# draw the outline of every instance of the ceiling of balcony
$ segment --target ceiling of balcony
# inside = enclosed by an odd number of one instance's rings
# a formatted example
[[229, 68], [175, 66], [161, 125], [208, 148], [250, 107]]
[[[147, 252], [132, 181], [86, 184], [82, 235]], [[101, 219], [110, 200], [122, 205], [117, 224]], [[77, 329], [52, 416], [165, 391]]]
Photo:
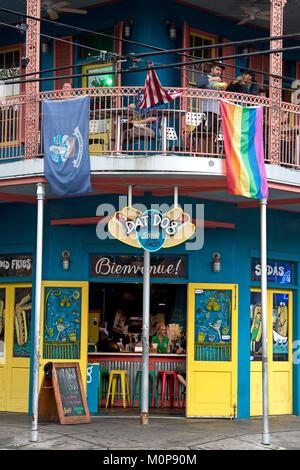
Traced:
[[[269, 29], [269, 21], [266, 17], [265, 21], [261, 19], [261, 12], [268, 12], [270, 8], [270, 0], [215, 0], [211, 3], [206, 0], [173, 0], [176, 2], [189, 5], [200, 8], [218, 16], [222, 16], [233, 19], [237, 23], [245, 19], [247, 14], [245, 8], [252, 9], [253, 15], [249, 14], [247, 24]], [[299, 31], [300, 9], [300, 0], [288, 0], [285, 8], [284, 21], [284, 33], [291, 33]], [[115, 0], [42, 0], [43, 16], [46, 16], [46, 7], [48, 6], [65, 3], [62, 7], [73, 8], [89, 8], [96, 5], [100, 5], [106, 3], [115, 2]], [[25, 12], [26, 8], [26, 0], [10, 0], [8, 7], [15, 10]], [[13, 15], [1, 13], [1, 20], [12, 22], [17, 21]], [[59, 17], [63, 16], [63, 12], [59, 12]]]

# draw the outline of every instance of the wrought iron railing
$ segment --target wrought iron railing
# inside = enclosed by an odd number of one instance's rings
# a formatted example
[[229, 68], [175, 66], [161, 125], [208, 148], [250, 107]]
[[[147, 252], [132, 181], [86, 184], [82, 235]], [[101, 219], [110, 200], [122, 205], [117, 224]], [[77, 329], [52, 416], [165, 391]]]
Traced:
[[30, 139], [31, 150], [33, 141], [36, 149], [35, 156], [40, 157], [44, 155], [42, 126], [43, 120], [43, 100], [62, 99], [88, 95], [90, 99], [89, 114], [89, 155], [106, 156], [115, 156], [122, 155], [131, 157], [153, 155], [169, 155], [224, 158], [224, 146], [219, 107], [221, 98], [245, 106], [264, 106], [264, 125], [265, 159], [267, 163], [274, 163], [269, 153], [269, 143], [271, 138], [280, 140], [281, 153], [279, 165], [300, 169], [300, 106], [282, 102], [281, 115], [278, 132], [271, 134], [270, 119], [271, 102], [268, 98], [257, 96], [220, 91], [214, 91], [194, 88], [184, 89], [169, 89], [173, 93], [183, 92], [168, 105], [156, 107], [142, 116], [135, 107], [141, 87], [114, 87], [112, 88], [96, 88], [76, 89], [66, 92], [61, 90], [40, 93], [36, 98], [39, 111], [39, 128], [34, 136], [26, 136], [25, 127], [26, 99], [25, 95], [0, 100], [0, 162], [29, 157], [26, 148], [26, 139]]

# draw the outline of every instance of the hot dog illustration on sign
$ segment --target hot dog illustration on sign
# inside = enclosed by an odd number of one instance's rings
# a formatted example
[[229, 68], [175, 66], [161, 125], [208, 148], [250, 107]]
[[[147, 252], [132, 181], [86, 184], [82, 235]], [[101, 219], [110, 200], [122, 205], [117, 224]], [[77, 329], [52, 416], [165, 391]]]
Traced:
[[190, 222], [190, 216], [179, 207], [174, 208], [164, 214], [157, 210], [150, 209], [142, 213], [133, 207], [124, 207], [121, 211], [117, 212], [109, 222], [108, 229], [113, 236], [122, 242], [132, 246], [142, 248], [148, 251], [153, 252], [160, 250], [162, 248], [167, 248], [175, 246], [184, 242], [194, 234], [195, 230], [195, 225]]

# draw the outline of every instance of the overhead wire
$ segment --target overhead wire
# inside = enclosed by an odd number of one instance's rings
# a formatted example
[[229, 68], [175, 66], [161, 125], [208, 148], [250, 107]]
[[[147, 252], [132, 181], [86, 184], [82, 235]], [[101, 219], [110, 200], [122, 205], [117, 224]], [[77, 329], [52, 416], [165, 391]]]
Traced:
[[[156, 49], [156, 52], [146, 53], [133, 53], [123, 56], [118, 60], [133, 60], [157, 54], [176, 53], [183, 51], [187, 51], [209, 49], [224, 47], [231, 45], [236, 45], [249, 44], [249, 40], [234, 41], [186, 48], [168, 49], [157, 48], [156, 46], [136, 42], [125, 39], [125, 41], [141, 46]], [[175, 68], [180, 68], [197, 63], [209, 62], [221, 59], [225, 60], [238, 57], [253, 55], [259, 55], [269, 53], [273, 50], [262, 50], [251, 53], [243, 54], [237, 54], [230, 56], [222, 56], [218, 58], [212, 58], [199, 61], [192, 56], [188, 55], [180, 54], [181, 57], [193, 58], [193, 61], [188, 61], [170, 64], [158, 64], [154, 66], [157, 68], [165, 68], [171, 66]], [[13, 14], [40, 21], [50, 22], [59, 25], [86, 31], [92, 33], [124, 41], [124, 38], [117, 37], [75, 26], [43, 18], [36, 17], [12, 10], [0, 8], [0, 11], [4, 11]], [[252, 42], [270, 41], [289, 38], [299, 37], [300, 33], [293, 33], [286, 35], [260, 38], [256, 38], [250, 41]], [[108, 52], [71, 41], [40, 33], [40, 35], [54, 40], [59, 40], [74, 45], [99, 52]], [[80, 66], [78, 64], [71, 64], [67, 66], [58, 67], [41, 71], [32, 72], [28, 74], [24, 74], [15, 78], [20, 78], [26, 76], [35, 75], [38, 73], [49, 73], [52, 71], [67, 69]], [[271, 76], [285, 80], [295, 80], [294, 77], [279, 76], [256, 70], [247, 68], [251, 71]], [[82, 77], [87, 75], [81, 74], [60, 76], [61, 79], [68, 78]], [[121, 70], [115, 73], [125, 73], [131, 71], [143, 71], [144, 69], [136, 69]], [[297, 50], [298, 46], [287, 48], [281, 50]], [[17, 29], [18, 27], [4, 23], [0, 23]], [[228, 67], [241, 68], [231, 64], [227, 64]], [[99, 75], [106, 75], [106, 73], [99, 73]], [[53, 78], [47, 77], [48, 81]], [[276, 49], [277, 53], [281, 49]], [[44, 79], [35, 79], [39, 81]]]
[[[207, 58], [205, 59], [198, 59], [190, 61], [180, 62], [172, 62], [174, 63], [156, 65], [155, 67], [151, 66], [144, 68], [134, 67], [126, 69], [118, 70], [114, 70], [109, 73], [115, 75], [126, 73], [134, 73], [144, 71], [146, 71], [150, 68], [154, 68], [157, 70], [161, 69], [165, 69], [175, 67], [180, 67], [180, 68], [195, 64], [202, 64], [212, 62], [212, 58]], [[300, 44], [299, 46], [295, 46], [276, 49], [271, 49], [262, 51], [258, 51], [239, 54], [235, 54], [226, 56], [214, 57], [213, 59], [214, 61], [221, 60], [225, 60], [238, 58], [247, 56], [251, 56], [275, 54], [283, 52], [289, 50], [300, 50]], [[7, 84], [30, 83], [40, 81], [48, 81], [58, 77], [43, 77], [27, 80], [22, 80], [8, 81]], [[90, 75], [91, 74], [84, 73], [80, 74], [63, 75], [59, 76], [59, 79], [82, 78]], [[98, 76], [107, 75], [107, 71], [105, 72], [97, 72], [93, 73], [93, 76]], [[281, 77], [274, 75], [279, 79]]]

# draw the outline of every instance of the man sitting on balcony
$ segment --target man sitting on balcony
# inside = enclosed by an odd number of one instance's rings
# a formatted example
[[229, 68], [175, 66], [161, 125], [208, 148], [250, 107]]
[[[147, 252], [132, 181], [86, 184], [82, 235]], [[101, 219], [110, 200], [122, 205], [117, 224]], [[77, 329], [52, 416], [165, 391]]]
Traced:
[[[220, 105], [219, 100], [211, 98], [202, 101], [202, 105], [201, 112], [205, 113], [206, 117], [206, 128], [197, 129], [197, 137], [199, 140], [199, 130], [200, 132], [200, 140], [203, 142], [199, 152], [204, 153], [213, 154], [215, 149], [215, 145], [220, 129]], [[199, 72], [196, 77], [196, 82], [198, 87], [213, 90], [225, 90], [228, 84], [222, 80], [222, 73], [225, 67], [221, 61], [216, 61], [211, 64], [209, 73], [203, 73]]]
[[123, 148], [123, 143], [124, 139], [133, 140], [136, 138], [140, 139], [141, 137], [145, 141], [151, 142], [152, 139], [157, 139], [161, 126], [162, 117], [157, 115], [153, 115], [153, 111], [157, 109], [162, 109], [166, 108], [166, 104], [158, 104], [150, 108], [139, 108], [138, 106], [142, 99], [143, 95], [143, 91], [140, 89], [134, 103], [129, 104], [128, 109], [128, 113], [129, 117], [123, 128], [121, 139], [121, 148]]
[[237, 77], [236, 79], [231, 82], [227, 89], [227, 91], [235, 92], [243, 94], [259, 95], [260, 90], [259, 85], [255, 80], [255, 72], [252, 71], [247, 69], [241, 69], [242, 75]]

